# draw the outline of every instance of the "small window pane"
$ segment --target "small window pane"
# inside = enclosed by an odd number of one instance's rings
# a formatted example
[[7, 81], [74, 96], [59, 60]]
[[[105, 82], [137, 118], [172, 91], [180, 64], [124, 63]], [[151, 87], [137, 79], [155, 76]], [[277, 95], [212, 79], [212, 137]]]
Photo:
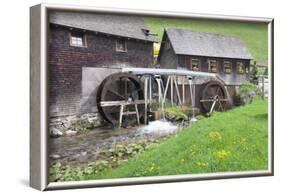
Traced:
[[116, 51], [122, 52], [126, 52], [126, 41], [124, 40], [116, 40]]
[[240, 74], [244, 74], [245, 70], [244, 69], [243, 63], [241, 62], [237, 62], [237, 72]]
[[228, 74], [232, 73], [232, 63], [228, 61], [225, 61], [224, 64], [224, 73]]
[[83, 33], [77, 32], [71, 32], [71, 40], [70, 44], [73, 46], [81, 47], [85, 46], [85, 35]]
[[218, 65], [216, 60], [209, 60], [209, 72], [213, 73], [217, 73], [218, 71]]
[[199, 67], [199, 60], [197, 59], [191, 59], [191, 70], [194, 71], [199, 71], [200, 70]]

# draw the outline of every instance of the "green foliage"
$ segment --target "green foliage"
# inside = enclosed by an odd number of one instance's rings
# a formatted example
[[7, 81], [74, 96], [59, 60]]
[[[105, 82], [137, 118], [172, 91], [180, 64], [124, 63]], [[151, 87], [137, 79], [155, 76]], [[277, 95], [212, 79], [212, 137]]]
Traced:
[[196, 118], [197, 120], [201, 120], [205, 118], [203, 115], [197, 115]]
[[171, 117], [174, 117], [176, 121], [177, 120], [187, 120], [187, 116], [188, 117], [186, 112], [184, 112], [183, 108], [180, 106], [168, 106], [170, 107], [166, 107], [165, 110], [165, 114]]
[[144, 151], [147, 147], [146, 143], [144, 142], [140, 143], [133, 143], [126, 145], [116, 145], [116, 146], [112, 148], [107, 150], [104, 150], [100, 153], [108, 157], [129, 157], [135, 155]]
[[101, 172], [106, 169], [116, 167], [126, 162], [127, 162], [127, 158], [135, 156], [143, 151], [149, 147], [147, 143], [143, 142], [138, 143], [132, 143], [127, 145], [123, 145], [119, 144], [110, 149], [106, 149], [101, 151], [100, 156], [102, 158], [107, 158], [105, 159], [100, 159], [94, 162], [90, 162], [87, 166], [81, 167], [73, 167], [69, 165], [61, 165], [61, 163], [56, 163], [50, 167], [50, 171], [49, 178], [51, 182], [63, 181], [84, 180], [85, 177], [92, 176]]
[[263, 75], [268, 75], [268, 67], [266, 67], [263, 73]]
[[257, 85], [254, 84], [249, 82], [246, 82], [241, 85], [240, 85], [238, 90], [237, 93], [236, 101], [236, 105], [243, 105], [251, 103], [255, 97], [255, 96], [260, 94], [260, 92], [257, 86]]
[[92, 123], [86, 120], [79, 120], [78, 122], [74, 124], [74, 126], [75, 130], [79, 133], [85, 133], [90, 130], [94, 128], [95, 127], [95, 123], [94, 122]]
[[161, 103], [155, 102], [151, 104], [150, 107], [152, 110], [158, 110], [156, 109], [161, 108], [162, 104], [161, 106]]
[[79, 180], [83, 180], [85, 176], [96, 174], [106, 169], [111, 167], [111, 165], [108, 161], [104, 160], [98, 160], [98, 161], [90, 163], [85, 167], [72, 167], [69, 165], [62, 166], [61, 163], [56, 163], [50, 167], [49, 178], [51, 182], [64, 181], [70, 181]]
[[251, 70], [251, 76], [256, 77], [258, 76], [259, 71], [257, 66], [256, 65], [252, 67]]
[[251, 92], [252, 92], [256, 93], [258, 88], [256, 87], [258, 86], [249, 82], [246, 82], [241, 85], [240, 86], [238, 91], [238, 95], [243, 96], [244, 96], [250, 93]]

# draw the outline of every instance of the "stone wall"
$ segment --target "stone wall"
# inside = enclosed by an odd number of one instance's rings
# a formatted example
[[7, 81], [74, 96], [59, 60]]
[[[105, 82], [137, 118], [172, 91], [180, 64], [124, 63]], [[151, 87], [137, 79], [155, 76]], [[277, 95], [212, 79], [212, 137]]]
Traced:
[[84, 130], [90, 130], [94, 128], [102, 126], [104, 123], [99, 113], [88, 113], [80, 115], [63, 116], [55, 117], [51, 117], [49, 120], [49, 132], [52, 138], [53, 137], [57, 137], [65, 135], [73, 135]]

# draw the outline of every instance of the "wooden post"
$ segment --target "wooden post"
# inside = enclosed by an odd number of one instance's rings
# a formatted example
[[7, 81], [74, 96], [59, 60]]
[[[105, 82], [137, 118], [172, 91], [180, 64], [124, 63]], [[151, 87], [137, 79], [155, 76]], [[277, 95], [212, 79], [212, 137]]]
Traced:
[[135, 104], [135, 109], [137, 120], [138, 126], [140, 123], [139, 114], [137, 104]]
[[152, 96], [152, 77], [150, 74], [149, 79], [149, 102], [150, 108], [149, 106], [151, 112], [151, 108]]
[[162, 94], [161, 84], [159, 80], [156, 81], [160, 83], [156, 83], [158, 84], [158, 103], [160, 104], [162, 100], [163, 97]]
[[184, 83], [185, 79], [184, 80], [185, 76], [182, 76], [182, 103], [185, 104], [185, 87]]
[[196, 88], [194, 82], [193, 78], [194, 79], [193, 77], [192, 79], [192, 83], [193, 97], [193, 105], [192, 105], [194, 109], [195, 107], [196, 101], [195, 96], [196, 98], [195, 94], [196, 90], [195, 92]]
[[124, 107], [123, 105], [120, 106], [120, 110], [119, 123], [119, 128], [121, 128], [122, 124], [123, 113]]
[[171, 76], [170, 85], [171, 99], [171, 103], [173, 106], [173, 88], [174, 76]]
[[148, 94], [147, 90], [148, 84], [148, 78], [146, 75], [145, 79], [144, 88], [144, 92], [145, 104], [145, 108], [144, 121], [146, 125], [147, 123], [147, 104]]

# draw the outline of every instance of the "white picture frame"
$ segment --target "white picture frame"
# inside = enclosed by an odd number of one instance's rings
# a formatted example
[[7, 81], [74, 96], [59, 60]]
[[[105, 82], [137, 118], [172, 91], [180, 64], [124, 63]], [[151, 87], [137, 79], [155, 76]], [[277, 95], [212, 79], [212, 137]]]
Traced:
[[[238, 16], [213, 15], [207, 14], [183, 13], [137, 10], [115, 9], [101, 8], [82, 6], [61, 5], [49, 4], [39, 4], [30, 8], [30, 67], [31, 75], [30, 80], [31, 84], [30, 89], [30, 104], [31, 102], [30, 113], [31, 117], [30, 124], [30, 186], [39, 190], [50, 190], [75, 188], [96, 187], [122, 185], [143, 184], [201, 180], [214, 179], [239, 178], [245, 177], [268, 176], [272, 176], [274, 172], [273, 151], [273, 111], [274, 107], [273, 90], [273, 73], [274, 69], [273, 58], [273, 38], [274, 22], [273, 18], [248, 17]], [[269, 114], [268, 125], [268, 169], [255, 171], [233, 172], [202, 174], [178, 175], [168, 176], [129, 178], [99, 180], [81, 181], [59, 182], [49, 182], [48, 179], [48, 93], [48, 71], [47, 58], [48, 14], [49, 10], [79, 11], [86, 12], [123, 14], [147, 16], [153, 16], [177, 18], [211, 19], [250, 22], [260, 22], [268, 24], [268, 60], [270, 87], [269, 90], [269, 105], [268, 109]]]

